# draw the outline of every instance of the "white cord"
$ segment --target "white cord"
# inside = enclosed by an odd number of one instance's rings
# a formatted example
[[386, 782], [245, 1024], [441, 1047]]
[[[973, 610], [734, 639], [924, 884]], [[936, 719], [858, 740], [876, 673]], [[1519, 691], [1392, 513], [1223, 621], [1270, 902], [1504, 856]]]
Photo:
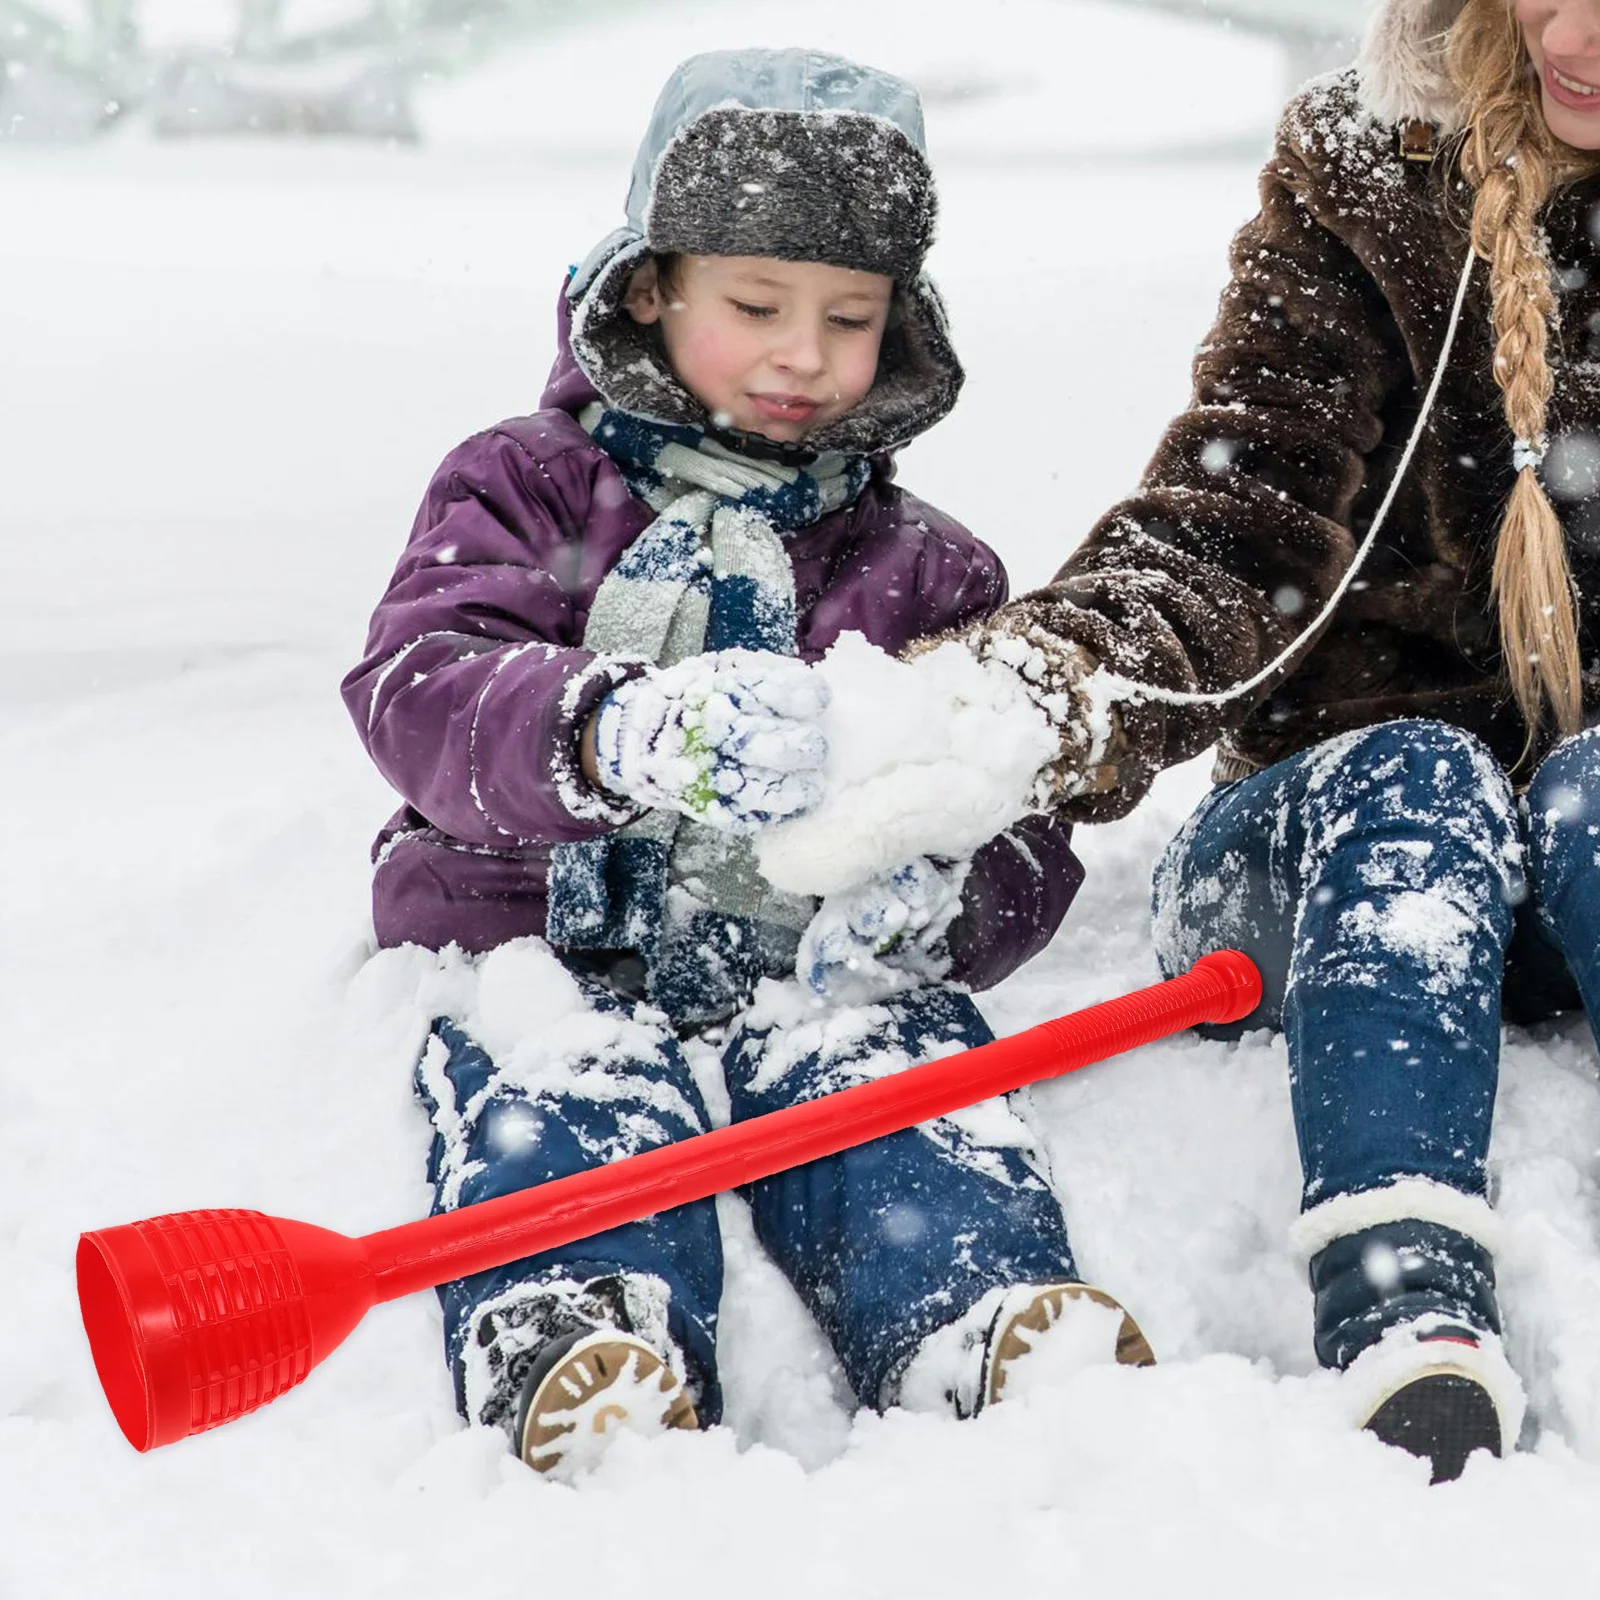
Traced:
[[1477, 256], [1469, 247], [1440, 357], [1418, 418], [1376, 517], [1343, 579], [1313, 619], [1278, 656], [1254, 676], [1226, 691], [1206, 693], [1172, 691], [1126, 679], [1102, 666], [1089, 680], [1098, 692], [1114, 698], [1155, 701], [1174, 706], [1220, 706], [1248, 694], [1268, 681], [1291, 657], [1342, 601], [1372, 550], [1405, 477], [1439, 392], [1461, 319]]

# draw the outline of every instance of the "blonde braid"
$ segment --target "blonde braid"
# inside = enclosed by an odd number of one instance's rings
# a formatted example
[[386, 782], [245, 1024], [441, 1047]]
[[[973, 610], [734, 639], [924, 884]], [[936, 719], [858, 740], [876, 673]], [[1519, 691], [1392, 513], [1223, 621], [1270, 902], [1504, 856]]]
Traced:
[[1553, 382], [1548, 359], [1549, 334], [1556, 309], [1548, 260], [1538, 237], [1537, 218], [1553, 189], [1575, 169], [1545, 124], [1535, 82], [1529, 75], [1519, 25], [1507, 0], [1469, 0], [1450, 38], [1450, 63], [1465, 97], [1468, 115], [1461, 170], [1476, 191], [1472, 220], [1472, 247], [1490, 266], [1496, 380], [1503, 393], [1505, 418], [1520, 446], [1517, 476], [1499, 529], [1492, 580], [1506, 674], [1529, 731], [1529, 748], [1548, 719], [1563, 737], [1582, 727], [1582, 665], [1572, 579], [1562, 526], [1538, 476]]

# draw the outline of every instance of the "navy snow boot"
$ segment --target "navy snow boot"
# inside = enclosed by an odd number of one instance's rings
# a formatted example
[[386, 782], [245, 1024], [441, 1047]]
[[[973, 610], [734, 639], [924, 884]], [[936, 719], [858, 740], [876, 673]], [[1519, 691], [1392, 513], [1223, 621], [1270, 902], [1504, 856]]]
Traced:
[[1480, 1449], [1498, 1457], [1513, 1448], [1523, 1406], [1521, 1389], [1502, 1352], [1493, 1263], [1486, 1247], [1466, 1234], [1434, 1222], [1405, 1219], [1378, 1224], [1330, 1242], [1311, 1259], [1310, 1274], [1315, 1306], [1316, 1350], [1320, 1361], [1347, 1374], [1359, 1424], [1384, 1442], [1429, 1462], [1434, 1484], [1459, 1478], [1471, 1454]]

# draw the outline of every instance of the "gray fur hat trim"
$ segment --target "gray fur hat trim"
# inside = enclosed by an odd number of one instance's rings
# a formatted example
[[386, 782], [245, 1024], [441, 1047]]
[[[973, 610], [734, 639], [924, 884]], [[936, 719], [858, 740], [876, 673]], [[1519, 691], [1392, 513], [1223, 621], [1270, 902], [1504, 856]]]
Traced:
[[[658, 421], [707, 428], [713, 423], [704, 406], [680, 383], [670, 366], [656, 326], [636, 323], [623, 304], [634, 272], [652, 253], [646, 240], [628, 230], [618, 230], [574, 274], [566, 290], [572, 304], [570, 338], [574, 358], [609, 406]], [[857, 408], [806, 437], [808, 448], [868, 453], [898, 449], [930, 428], [952, 409], [965, 379], [951, 343], [943, 304], [932, 282], [924, 275], [908, 286], [896, 285], [889, 326], [884, 333], [875, 385]]]

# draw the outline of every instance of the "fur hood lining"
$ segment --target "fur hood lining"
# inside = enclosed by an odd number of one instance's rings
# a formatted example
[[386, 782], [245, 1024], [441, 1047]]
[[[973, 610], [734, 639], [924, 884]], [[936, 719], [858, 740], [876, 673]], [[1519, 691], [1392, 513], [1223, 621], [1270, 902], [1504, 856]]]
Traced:
[[1360, 98], [1364, 109], [1382, 122], [1397, 123], [1415, 120], [1436, 123], [1445, 134], [1457, 131], [1460, 123], [1460, 102], [1444, 64], [1445, 36], [1462, 11], [1466, 0], [1382, 0], [1367, 32], [1357, 62]]

